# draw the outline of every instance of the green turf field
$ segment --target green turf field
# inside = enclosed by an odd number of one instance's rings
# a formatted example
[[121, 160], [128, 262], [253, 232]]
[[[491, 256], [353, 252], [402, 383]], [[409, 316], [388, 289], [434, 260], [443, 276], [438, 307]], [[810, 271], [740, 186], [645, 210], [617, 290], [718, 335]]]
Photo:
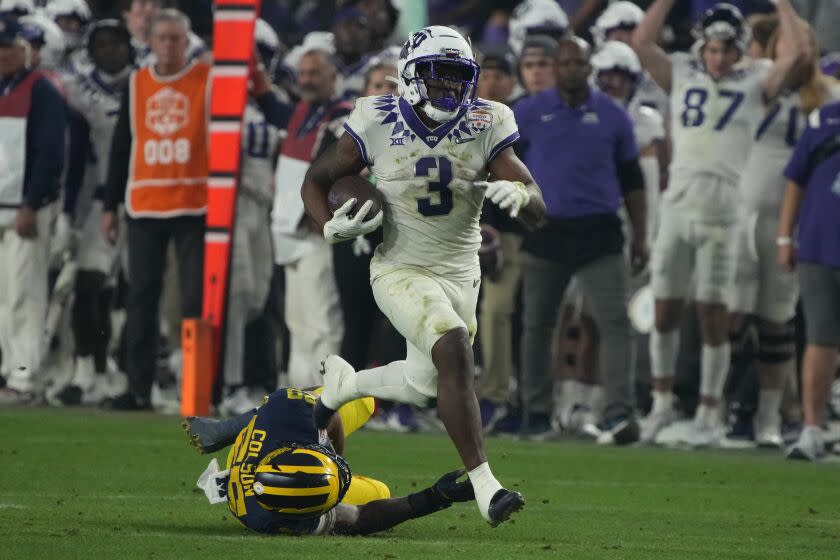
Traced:
[[[529, 503], [513, 522], [492, 530], [480, 519], [472, 504], [464, 504], [373, 537], [264, 537], [250, 534], [233, 519], [224, 505], [210, 506], [193, 482], [209, 461], [187, 446], [177, 418], [148, 415], [107, 415], [94, 411], [35, 409], [0, 411], [0, 559], [168, 558], [390, 559], [616, 558], [706, 558], [840, 558], [840, 467], [836, 464], [792, 464], [770, 454], [737, 452], [697, 453], [644, 449], [606, 449], [580, 443], [524, 443], [498, 439], [488, 442], [492, 463], [498, 478], [522, 491]], [[354, 472], [386, 480], [395, 495], [415, 492], [458, 464], [446, 436], [360, 433], [349, 438], [347, 457]]]

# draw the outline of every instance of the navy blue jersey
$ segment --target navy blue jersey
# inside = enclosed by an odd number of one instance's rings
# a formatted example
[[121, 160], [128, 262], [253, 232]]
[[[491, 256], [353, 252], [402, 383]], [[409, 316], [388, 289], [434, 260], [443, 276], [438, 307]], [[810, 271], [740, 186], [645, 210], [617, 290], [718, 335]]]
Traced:
[[271, 533], [311, 534], [317, 531], [322, 521], [320, 517], [296, 520], [264, 508], [257, 501], [253, 490], [254, 472], [265, 455], [287, 444], [305, 445], [314, 444], [331, 445], [324, 431], [320, 432], [315, 428], [312, 416], [312, 408], [316, 401], [316, 396], [298, 389], [280, 389], [270, 395], [265, 403], [261, 406], [246, 428], [241, 431], [228, 455], [227, 466], [230, 472], [227, 488], [227, 497], [230, 510], [243, 525], [257, 532]]

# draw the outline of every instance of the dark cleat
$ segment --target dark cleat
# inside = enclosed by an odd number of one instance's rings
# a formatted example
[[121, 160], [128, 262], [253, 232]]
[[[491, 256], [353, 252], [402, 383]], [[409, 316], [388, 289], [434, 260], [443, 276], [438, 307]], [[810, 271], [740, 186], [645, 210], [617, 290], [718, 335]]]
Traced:
[[239, 434], [249, 423], [256, 413], [256, 408], [241, 415], [223, 420], [206, 417], [198, 417], [194, 416], [186, 418], [182, 424], [190, 439], [190, 443], [202, 454], [212, 453], [222, 449], [234, 443]]
[[523, 508], [525, 504], [525, 500], [521, 493], [504, 489], [500, 489], [492, 498], [488, 510], [488, 514], [491, 526], [495, 527], [509, 519], [511, 515], [517, 512]]

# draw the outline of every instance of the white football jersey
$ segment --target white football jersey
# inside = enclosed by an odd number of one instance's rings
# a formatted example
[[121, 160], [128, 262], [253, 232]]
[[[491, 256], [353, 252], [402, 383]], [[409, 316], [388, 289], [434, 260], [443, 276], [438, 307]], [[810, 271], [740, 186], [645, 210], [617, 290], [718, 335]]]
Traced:
[[699, 59], [686, 53], [672, 54], [671, 127], [673, 153], [670, 171], [670, 189], [687, 183], [697, 174], [714, 174], [736, 185], [746, 161], [756, 129], [765, 111], [762, 86], [770, 66], [770, 61], [743, 58], [728, 76], [716, 81], [704, 69]]
[[273, 197], [275, 167], [281, 135], [281, 131], [266, 121], [264, 116], [254, 102], [249, 101], [245, 109], [242, 136], [241, 189], [266, 204], [271, 205]]
[[646, 148], [655, 141], [662, 141], [665, 137], [664, 121], [662, 115], [655, 109], [649, 106], [641, 104], [634, 98], [628, 107], [628, 112], [634, 125], [634, 133], [637, 145], [640, 151]]
[[111, 148], [111, 142], [120, 108], [124, 88], [127, 82], [127, 74], [125, 80], [115, 82], [102, 75], [98, 70], [93, 69], [84, 74], [76, 74], [73, 79], [68, 81], [66, 85], [68, 102], [70, 106], [84, 117], [90, 129], [90, 138], [94, 153], [96, 185], [103, 185], [106, 181]]
[[[806, 125], [807, 117], [800, 108], [800, 97], [798, 91], [784, 93], [774, 105], [769, 108], [757, 128], [755, 139], [740, 181], [740, 192], [746, 208], [751, 211], [763, 210], [778, 213], [786, 183], [783, 171], [785, 166], [789, 160], [795, 145]], [[840, 86], [835, 85], [830, 89], [829, 101], [840, 100]]]
[[670, 103], [668, 94], [657, 84], [647, 72], [644, 72], [637, 88], [634, 94], [633, 102], [649, 107], [660, 113], [667, 123], [670, 111]]
[[473, 186], [473, 180], [486, 177], [488, 163], [499, 153], [518, 139], [518, 130], [512, 111], [504, 104], [477, 99], [454, 119], [430, 131], [416, 115], [412, 106], [400, 96], [360, 97], [345, 126], [346, 131], [355, 141], [377, 180], [377, 188], [385, 198], [384, 241], [377, 249], [372, 273], [373, 277], [395, 268], [416, 267], [453, 280], [465, 281], [479, 276], [478, 250], [481, 242], [479, 222], [484, 192]]

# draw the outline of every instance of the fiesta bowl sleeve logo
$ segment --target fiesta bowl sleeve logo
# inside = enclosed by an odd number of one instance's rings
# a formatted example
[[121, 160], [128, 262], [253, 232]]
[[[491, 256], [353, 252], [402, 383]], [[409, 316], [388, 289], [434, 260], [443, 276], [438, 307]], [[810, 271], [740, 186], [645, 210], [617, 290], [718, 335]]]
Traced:
[[480, 132], [488, 129], [492, 126], [493, 120], [493, 115], [488, 111], [481, 109], [472, 109], [467, 115], [467, 121], [470, 127], [476, 132]]
[[146, 103], [146, 126], [161, 136], [170, 136], [189, 124], [189, 98], [182, 93], [170, 87], [165, 87], [149, 97]]

